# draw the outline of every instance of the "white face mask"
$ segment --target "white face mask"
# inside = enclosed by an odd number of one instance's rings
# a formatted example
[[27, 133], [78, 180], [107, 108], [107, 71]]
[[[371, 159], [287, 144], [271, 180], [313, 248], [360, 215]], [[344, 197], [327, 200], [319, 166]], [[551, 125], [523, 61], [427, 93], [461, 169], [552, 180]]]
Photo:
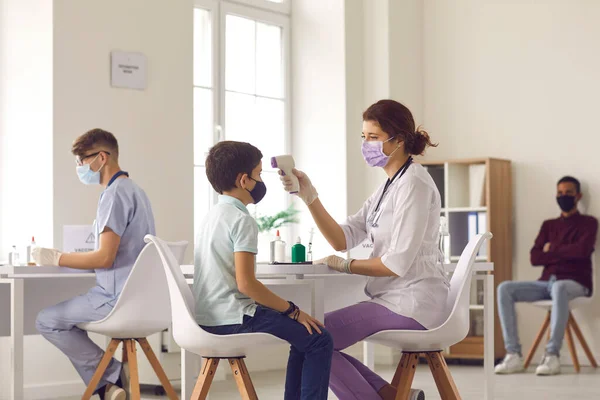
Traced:
[[76, 171], [80, 180], [84, 184], [89, 185], [96, 184], [100, 184], [100, 172], [104, 165], [101, 166], [98, 171], [92, 171], [90, 165], [99, 157], [99, 153], [90, 164], [86, 164], [76, 167]]

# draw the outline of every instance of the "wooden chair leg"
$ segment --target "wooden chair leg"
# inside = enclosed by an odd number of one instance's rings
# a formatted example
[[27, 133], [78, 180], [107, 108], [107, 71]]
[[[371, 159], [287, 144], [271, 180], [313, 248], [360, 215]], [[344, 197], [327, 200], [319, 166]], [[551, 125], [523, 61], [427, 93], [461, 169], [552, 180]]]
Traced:
[[524, 368], [527, 369], [530, 363], [544, 334], [550, 323], [550, 317], [551, 315], [549, 310], [543, 324], [541, 328], [537, 335], [531, 348], [525, 360], [524, 364]]
[[124, 341], [122, 343], [122, 364], [124, 364], [128, 362], [127, 349], [127, 348]]
[[570, 325], [568, 322], [565, 331], [567, 342], [568, 347], [571, 355], [575, 370], [578, 374], [580, 371], [580, 366], [574, 343]]
[[104, 355], [101, 360], [97, 368], [82, 397], [82, 400], [89, 400], [92, 396], [97, 386], [105, 372], [110, 362], [118, 347], [120, 340], [116, 339], [112, 339], [107, 348]]
[[594, 368], [598, 367], [597, 363], [584, 337], [583, 336], [581, 331], [575, 319], [571, 312], [569, 315], [569, 324], [573, 330], [581, 345], [585, 353], [591, 364]]
[[444, 358], [441, 352], [427, 352], [426, 356], [439, 393], [442, 399], [447, 400], [460, 400], [461, 398]]
[[160, 381], [167, 395], [170, 400], [177, 400], [179, 399], [160, 363], [152, 349], [146, 338], [141, 338], [136, 340], [140, 343], [140, 345], [152, 367]]
[[243, 400], [259, 400], [244, 361], [243, 358], [233, 358], [228, 360], [239, 391]]
[[136, 343], [133, 339], [129, 339], [124, 341], [127, 347], [127, 354], [129, 367], [130, 377], [130, 400], [141, 400], [141, 396], [139, 378], [138, 366], [136, 350]]
[[[401, 374], [402, 372], [402, 367], [401, 369], [402, 364], [400, 361], [402, 361], [402, 357], [401, 359], [397, 366], [395, 373], [391, 382], [391, 386], [397, 388], [399, 383]], [[403, 355], [404, 354], [401, 354], [401, 358]]]
[[195, 386], [192, 395], [191, 400], [204, 400], [206, 399], [216, 371], [219, 363], [219, 359], [209, 358], [204, 359], [202, 367]]
[[404, 353], [403, 352], [391, 385], [397, 388], [395, 400], [407, 400], [408, 398], [418, 363], [419, 357], [419, 353]]

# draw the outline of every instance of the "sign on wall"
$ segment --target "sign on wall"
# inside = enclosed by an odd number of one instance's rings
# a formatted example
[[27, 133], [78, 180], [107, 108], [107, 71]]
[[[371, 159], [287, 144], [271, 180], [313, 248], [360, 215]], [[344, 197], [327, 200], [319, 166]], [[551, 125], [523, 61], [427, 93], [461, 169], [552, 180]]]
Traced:
[[111, 51], [111, 86], [116, 87], [143, 90], [146, 88], [147, 69], [147, 62], [146, 57], [143, 53]]

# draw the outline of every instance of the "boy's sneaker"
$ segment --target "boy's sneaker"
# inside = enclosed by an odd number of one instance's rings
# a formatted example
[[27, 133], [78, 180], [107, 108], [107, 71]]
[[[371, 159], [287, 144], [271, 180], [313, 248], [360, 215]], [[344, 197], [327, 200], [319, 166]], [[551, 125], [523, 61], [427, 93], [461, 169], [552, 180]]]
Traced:
[[507, 353], [503, 361], [495, 367], [495, 374], [509, 374], [516, 373], [524, 371], [524, 362], [522, 358], [519, 354], [511, 353]]
[[560, 362], [558, 356], [550, 354], [545, 354], [540, 364], [536, 370], [536, 375], [546, 376], [560, 374]]
[[425, 400], [425, 395], [423, 390], [419, 389], [411, 389], [409, 396], [409, 400]]
[[106, 400], [126, 400], [127, 396], [126, 392], [120, 387], [116, 385], [112, 385], [109, 389], [105, 391], [103, 399]]

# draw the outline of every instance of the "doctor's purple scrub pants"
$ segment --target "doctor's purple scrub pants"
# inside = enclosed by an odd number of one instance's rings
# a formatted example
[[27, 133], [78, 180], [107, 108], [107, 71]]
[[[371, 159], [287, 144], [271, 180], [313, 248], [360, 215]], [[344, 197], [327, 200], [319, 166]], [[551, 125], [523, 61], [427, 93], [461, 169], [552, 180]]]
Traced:
[[326, 314], [324, 323], [333, 338], [334, 346], [329, 387], [340, 400], [382, 400], [378, 393], [388, 383], [356, 359], [342, 352], [346, 348], [382, 330], [427, 330], [423, 326], [413, 319], [395, 313], [381, 305], [369, 302], [363, 302], [338, 310]]

